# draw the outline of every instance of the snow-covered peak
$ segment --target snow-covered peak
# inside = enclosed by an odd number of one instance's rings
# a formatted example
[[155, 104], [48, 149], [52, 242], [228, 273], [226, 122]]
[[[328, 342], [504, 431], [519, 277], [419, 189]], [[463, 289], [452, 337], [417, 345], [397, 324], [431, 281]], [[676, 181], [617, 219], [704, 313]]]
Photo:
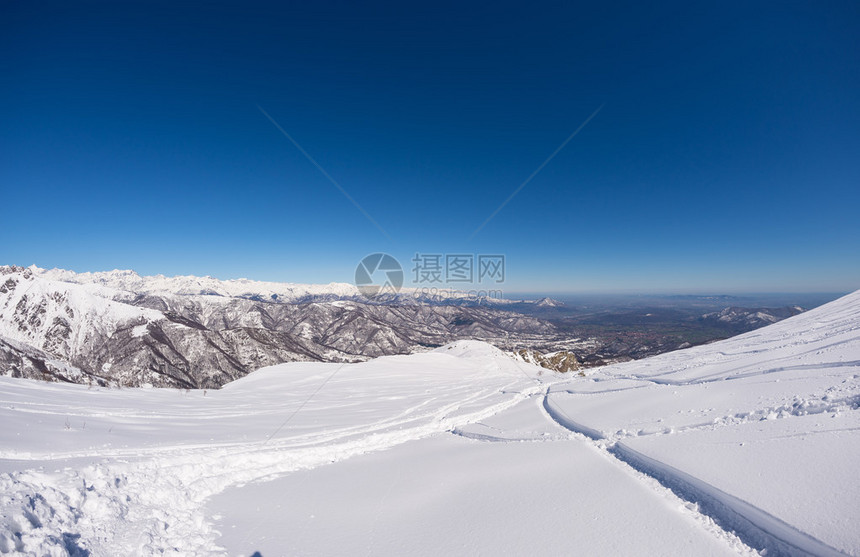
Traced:
[[545, 297], [535, 302], [535, 305], [541, 307], [559, 307], [564, 306], [564, 303], [554, 299], [547, 297]]
[[120, 270], [78, 273], [62, 269], [42, 269], [34, 265], [29, 268], [33, 274], [52, 280], [81, 284], [95, 284], [124, 291], [149, 294], [198, 295], [209, 295], [252, 298], [289, 302], [311, 297], [353, 297], [361, 294], [354, 285], [345, 283], [332, 283], [320, 285], [256, 281], [245, 278], [222, 280], [209, 276], [199, 277], [191, 275], [169, 277], [164, 275], [142, 276], [132, 270]]
[[[356, 286], [349, 283], [332, 282], [327, 284], [308, 284], [281, 282], [260, 281], [243, 278], [223, 280], [209, 276], [201, 277], [190, 275], [167, 276], [163, 275], [143, 276], [132, 270], [118, 270], [80, 273], [63, 269], [45, 269], [32, 265], [26, 269], [12, 266], [0, 267], [0, 271], [11, 272], [25, 272], [51, 280], [86, 285], [91, 285], [139, 294], [187, 296], [219, 296], [229, 298], [247, 298], [256, 300], [287, 303], [313, 300], [365, 298]], [[515, 303], [509, 300], [488, 297], [476, 298], [470, 292], [444, 289], [437, 292], [426, 292], [422, 289], [404, 287], [391, 299], [400, 304], [441, 304], [467, 301], [497, 306]], [[554, 306], [560, 302], [551, 301]]]
[[116, 290], [93, 284], [85, 285], [75, 284], [45, 277], [39, 268], [33, 266], [28, 268], [3, 268], [0, 290], [0, 335], [41, 348], [62, 356], [78, 353], [91, 343], [93, 331], [98, 331], [109, 335], [126, 324], [138, 325], [160, 320], [165, 317], [160, 312], [115, 301]]

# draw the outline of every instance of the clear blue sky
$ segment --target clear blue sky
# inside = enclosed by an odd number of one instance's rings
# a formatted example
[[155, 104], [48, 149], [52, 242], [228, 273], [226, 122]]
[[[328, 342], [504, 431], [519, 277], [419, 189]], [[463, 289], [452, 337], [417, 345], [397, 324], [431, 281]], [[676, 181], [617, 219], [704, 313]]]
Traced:
[[[407, 266], [414, 253], [505, 253], [509, 291], [845, 291], [860, 288], [860, 7], [854, 0], [804, 3], [745, 2], [693, 3], [411, 3], [297, 2], [285, 7], [275, 3], [109, 2], [4, 2], [0, 8], [0, 188], [3, 225], [0, 262], [93, 271], [129, 267], [143, 274], [193, 274], [298, 282], [351, 281], [357, 260], [370, 252], [391, 252]], [[601, 104], [603, 110], [473, 238], [472, 233]], [[384, 236], [257, 108], [263, 107], [389, 234]]]

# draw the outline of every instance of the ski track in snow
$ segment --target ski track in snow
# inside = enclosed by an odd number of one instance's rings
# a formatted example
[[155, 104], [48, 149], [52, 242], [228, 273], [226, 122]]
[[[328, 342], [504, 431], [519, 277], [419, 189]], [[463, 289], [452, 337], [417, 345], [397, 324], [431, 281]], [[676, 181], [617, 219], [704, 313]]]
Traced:
[[[549, 391], [542, 404], [548, 416], [589, 443], [690, 501], [726, 530], [734, 532], [749, 545], [772, 555], [860, 555], [859, 536], [818, 528], [841, 546], [837, 547], [743, 498], [743, 494], [766, 503], [755, 483], [745, 485], [730, 474], [755, 477], [755, 469], [714, 472], [714, 466], [686, 454], [684, 442], [697, 433], [696, 444], [713, 437], [710, 446], [743, 447], [751, 425], [771, 445], [793, 438], [806, 443], [813, 438], [833, 439], [835, 434], [852, 435], [842, 450], [830, 446], [846, 471], [860, 454], [855, 423], [860, 400], [860, 329], [857, 325], [860, 306], [859, 292], [800, 316], [720, 343], [597, 370], [590, 383], [579, 387], [572, 381], [555, 385]], [[780, 485], [786, 497], [801, 507], [807, 497], [825, 501], [857, 483], [840, 485], [837, 478], [829, 493], [808, 493], [803, 485]], [[814, 453], [798, 453], [795, 462], [760, 462], [760, 470], [776, 472], [780, 466], [800, 467], [811, 475], [817, 472]], [[834, 520], [857, 524], [856, 500], [847, 495], [847, 508], [834, 501]], [[785, 434], [768, 433], [777, 421], [805, 420], [799, 431]], [[737, 492], [729, 493], [695, 474], [721, 478]], [[679, 469], [652, 455], [664, 455], [684, 464], [688, 469]], [[817, 415], [822, 417], [821, 430], [808, 428]], [[849, 427], [836, 427], [832, 421], [842, 418]], [[656, 444], [648, 440], [671, 439], [679, 441]], [[791, 516], [790, 508], [771, 507]], [[652, 454], [632, 448], [632, 441]], [[810, 526], [823, 517], [811, 517]]]
[[[9, 531], [0, 536], [0, 553], [19, 552], [55, 555], [70, 555], [153, 554], [221, 555], [225, 552], [217, 544], [218, 535], [203, 512], [206, 500], [225, 489], [347, 459], [454, 429], [463, 424], [479, 421], [512, 406], [543, 388], [522, 378], [512, 377], [478, 390], [470, 389], [424, 400], [393, 416], [361, 426], [295, 435], [273, 441], [185, 447], [181, 445], [140, 449], [81, 451], [50, 453], [5, 454], [6, 458], [22, 458], [41, 463], [77, 458], [103, 459], [80, 469], [69, 467], [53, 472], [32, 469], [0, 475], [0, 508], [9, 519], [4, 525]], [[432, 404], [441, 399], [454, 400], [446, 404]]]
[[776, 517], [739, 498], [722, 491], [691, 475], [648, 457], [619, 442], [609, 449], [612, 454], [632, 467], [655, 479], [684, 499], [695, 502], [702, 512], [713, 518], [720, 526], [736, 533], [743, 540], [755, 547], [767, 550], [767, 555], [805, 555], [825, 557], [841, 556], [845, 554], [795, 528]]
[[573, 422], [560, 411], [552, 407], [547, 393], [543, 398], [541, 406], [547, 418], [559, 426], [572, 432], [575, 438], [589, 445], [614, 465], [624, 468], [626, 472], [631, 474], [650, 487], [652, 491], [676, 504], [678, 508], [696, 520], [702, 528], [731, 547], [740, 555], [758, 555], [757, 551], [745, 544], [743, 539], [739, 538], [734, 528], [728, 529], [724, 527], [724, 523], [715, 517], [714, 513], [704, 512], [699, 503], [695, 499], [673, 489], [657, 475], [651, 474], [646, 470], [632, 466], [628, 460], [620, 458], [614, 448], [615, 444], [608, 444], [594, 431]]
[[719, 537], [735, 543], [735, 537], [752, 546], [766, 551], [767, 555], [816, 556], [828, 557], [847, 555], [743, 500], [724, 492], [689, 474], [641, 454], [618, 440], [609, 442], [600, 432], [577, 423], [566, 416], [545, 397], [543, 406], [548, 417], [603, 452], [607, 453], [642, 474], [643, 478], [655, 480], [682, 500], [693, 505], [686, 507], [696, 512], [704, 527]]

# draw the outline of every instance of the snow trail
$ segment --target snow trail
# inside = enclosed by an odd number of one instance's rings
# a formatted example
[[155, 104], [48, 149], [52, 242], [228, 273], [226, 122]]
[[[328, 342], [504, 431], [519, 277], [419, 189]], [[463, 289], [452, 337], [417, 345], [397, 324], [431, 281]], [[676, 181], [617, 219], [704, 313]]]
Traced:
[[[397, 388], [401, 396], [389, 397], [391, 404], [375, 411], [363, 426], [323, 428], [317, 432], [305, 433], [301, 421], [267, 443], [260, 434], [255, 442], [185, 446], [181, 445], [119, 450], [72, 451], [59, 454], [28, 454], [33, 463], [66, 463], [70, 457], [99, 459], [96, 464], [80, 467], [69, 466], [53, 472], [32, 469], [0, 475], [0, 487], [5, 495], [0, 502], [6, 532], [0, 536], [0, 552], [13, 551], [55, 554], [156, 554], [223, 555], [205, 508], [206, 500], [230, 487], [275, 478], [291, 472], [318, 467], [448, 431], [465, 424], [484, 419], [510, 407], [540, 391], [541, 387], [526, 382], [525, 378], [478, 369], [478, 383], [467, 388], [450, 381], [457, 376], [442, 372], [443, 382], [430, 383], [433, 373], [419, 374]], [[365, 378], [372, 384], [387, 374]], [[388, 371], [392, 367], [383, 365], [383, 371], [370, 366], [370, 372]], [[436, 396], [426, 398], [429, 386]], [[345, 377], [342, 384], [349, 384], [353, 377]]]

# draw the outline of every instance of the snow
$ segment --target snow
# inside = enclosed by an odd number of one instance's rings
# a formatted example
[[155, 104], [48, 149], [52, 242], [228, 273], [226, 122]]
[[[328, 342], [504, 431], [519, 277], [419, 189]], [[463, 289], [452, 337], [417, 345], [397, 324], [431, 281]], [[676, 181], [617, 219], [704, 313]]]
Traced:
[[633, 438], [620, 442], [616, 447], [634, 461], [647, 458], [657, 463], [654, 472], [673, 476], [691, 474], [702, 484], [705, 495], [722, 497], [722, 503], [730, 507], [741, 504], [750, 505], [741, 509], [740, 514], [749, 514], [763, 529], [772, 530], [788, 543], [817, 555], [838, 554], [829, 548], [851, 554], [857, 554], [857, 502], [860, 498], [860, 484], [856, 477], [856, 469], [847, 463], [860, 461], [860, 416], [856, 411], [834, 416], [829, 413], [808, 415], [782, 420], [765, 420], [707, 431], [694, 430], [675, 435]]
[[38, 553], [61, 544], [64, 532], [80, 536], [75, 543], [96, 555], [154, 553], [174, 548], [184, 554], [218, 553], [217, 536], [204, 512], [204, 501], [228, 487], [322, 465], [445, 432], [502, 411], [541, 389], [512, 363], [506, 370], [480, 360], [440, 353], [428, 353], [411, 356], [382, 358], [366, 364], [285, 364], [258, 371], [215, 392], [150, 389], [101, 389], [0, 378], [0, 413], [5, 427], [0, 431], [0, 454], [9, 473], [0, 475], [3, 545]]
[[623, 460], [672, 487], [686, 498], [705, 504], [724, 526], [741, 532], [746, 542], [785, 554], [860, 554], [860, 536], [854, 526], [860, 517], [857, 503], [860, 487], [850, 463], [860, 458], [860, 291], [816, 309], [759, 330], [718, 343], [600, 369], [589, 375], [589, 382], [564, 381], [553, 385], [546, 405], [564, 425], [595, 440]]
[[[573, 552], [633, 555], [733, 555], [732, 546], [700, 525], [680, 501], [665, 496], [584, 444], [570, 441], [483, 443], [450, 436], [439, 436], [408, 443], [364, 457], [295, 473], [273, 481], [228, 490], [213, 499], [209, 506], [223, 535], [220, 541], [232, 555], [249, 555], [258, 550], [263, 555], [336, 555], [346, 553], [368, 555], [565, 555]], [[525, 402], [538, 417], [538, 406]], [[630, 523], [636, 524], [638, 532], [630, 534]]]
[[257, 281], [246, 279], [221, 280], [211, 277], [182, 276], [168, 277], [163, 275], [141, 276], [130, 270], [118, 270], [90, 273], [81, 273], [60, 269], [47, 270], [36, 267], [30, 267], [33, 272], [49, 279], [73, 283], [98, 285], [118, 290], [156, 294], [197, 295], [236, 297], [255, 295], [270, 299], [275, 294], [280, 301], [298, 300], [305, 297], [331, 294], [346, 297], [360, 295], [359, 290], [354, 285], [345, 283], [331, 283], [327, 285], [311, 285]]
[[216, 391], [99, 388], [0, 377], [0, 553], [67, 555], [173, 554], [184, 555], [372, 554], [376, 555], [429, 554], [752, 555], [759, 549], [771, 554], [860, 555], [857, 465], [860, 447], [860, 291], [806, 313], [729, 340], [590, 371], [587, 378], [557, 374], [511, 358], [484, 342], [462, 341], [420, 354], [386, 357], [358, 364], [292, 363], [261, 369]]
[[[111, 334], [124, 324], [131, 322], [147, 322], [163, 320], [165, 315], [157, 311], [115, 301], [118, 291], [105, 287], [93, 285], [82, 286], [55, 280], [36, 280], [17, 274], [13, 278], [19, 282], [15, 288], [0, 294], [0, 335], [33, 346], [44, 346], [51, 330], [58, 321], [66, 322], [74, 318], [87, 326], [72, 328], [67, 350], [61, 352], [79, 352], [90, 342], [86, 331], [99, 330]], [[20, 306], [32, 311], [30, 323], [20, 323], [16, 318], [16, 311]], [[26, 304], [27, 299], [34, 303], [36, 307], [31, 307]]]

